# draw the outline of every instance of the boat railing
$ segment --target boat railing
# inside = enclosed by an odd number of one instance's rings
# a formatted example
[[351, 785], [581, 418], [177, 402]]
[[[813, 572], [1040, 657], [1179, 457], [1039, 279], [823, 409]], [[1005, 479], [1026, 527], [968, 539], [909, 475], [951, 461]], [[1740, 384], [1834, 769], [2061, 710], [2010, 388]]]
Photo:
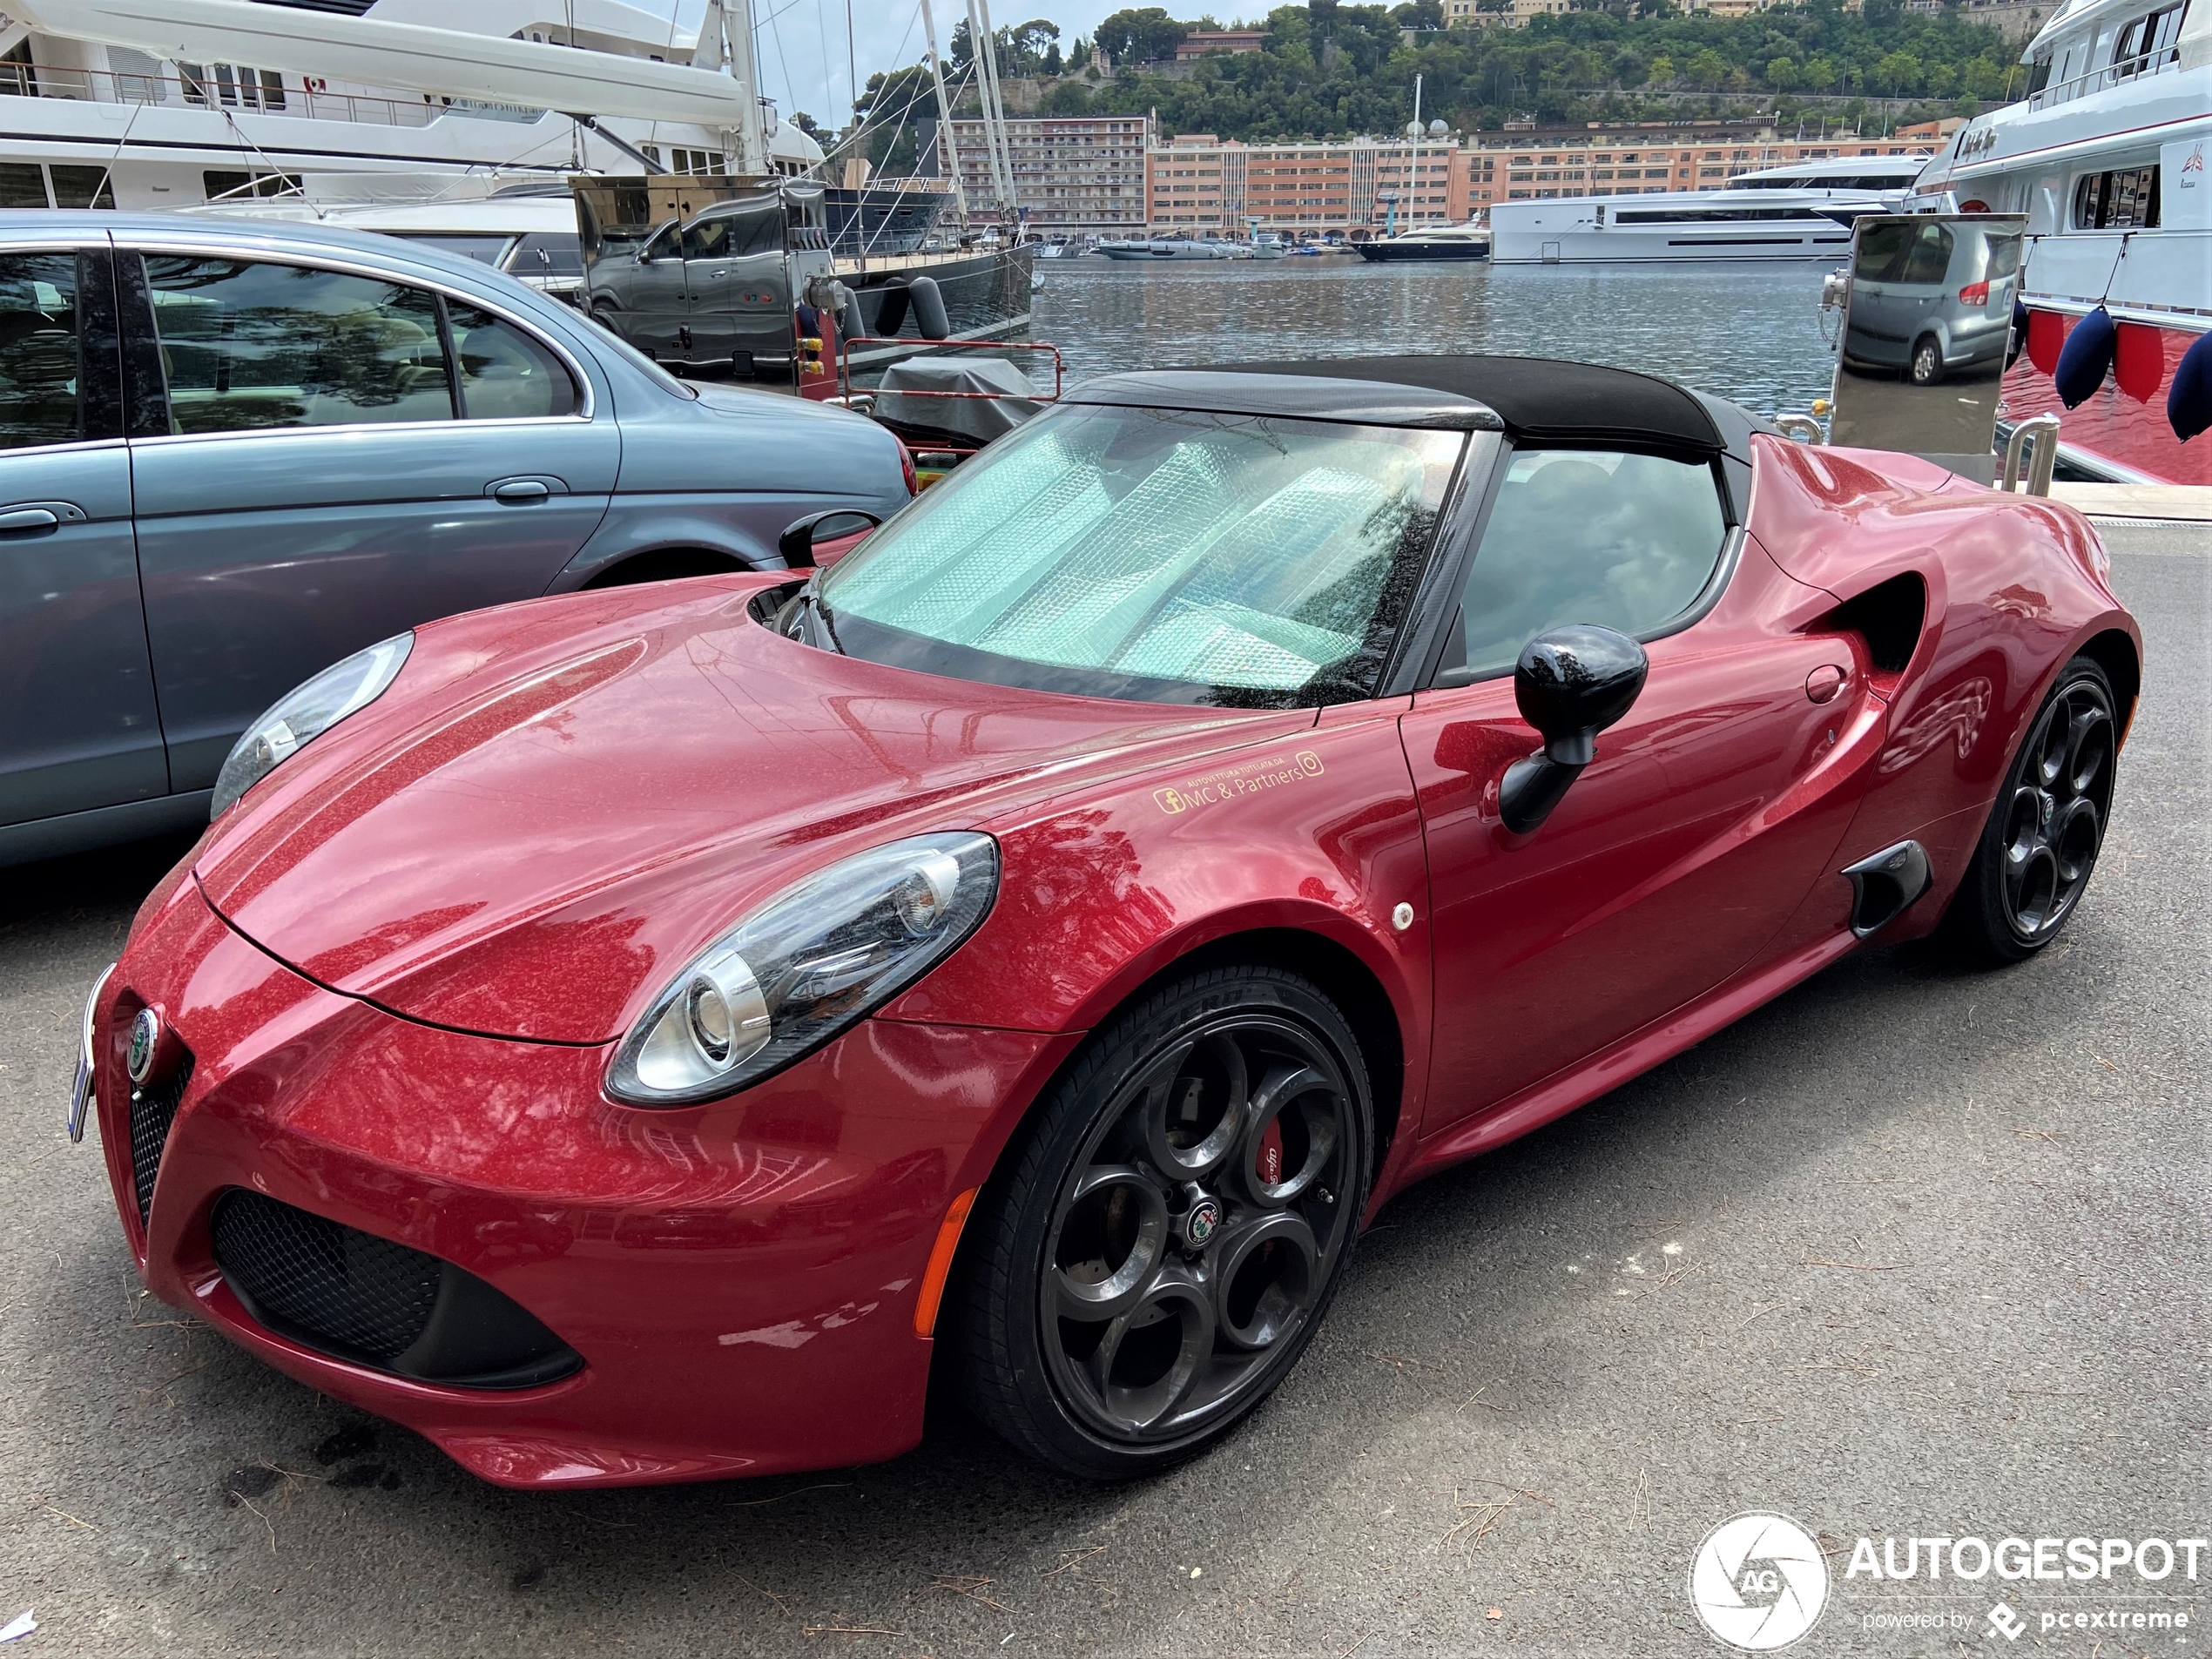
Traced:
[[544, 111], [470, 99], [421, 97], [413, 100], [372, 94], [313, 90], [298, 80], [219, 64], [202, 78], [0, 64], [0, 95], [141, 106], [210, 109], [226, 113], [249, 113], [394, 127], [423, 127], [452, 112], [495, 120], [535, 122]]
[[2178, 45], [2164, 45], [2049, 86], [2028, 98], [2027, 105], [2030, 111], [2049, 107], [2180, 67], [2181, 52]]

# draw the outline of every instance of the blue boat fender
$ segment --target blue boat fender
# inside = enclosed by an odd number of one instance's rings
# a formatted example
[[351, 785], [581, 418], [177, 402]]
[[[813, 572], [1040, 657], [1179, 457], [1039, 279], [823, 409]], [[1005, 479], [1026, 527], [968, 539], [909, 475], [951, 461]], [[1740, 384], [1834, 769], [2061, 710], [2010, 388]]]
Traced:
[[2084, 316], [2067, 335], [2053, 376], [2054, 388], [2068, 410], [2080, 406], [2097, 391], [2111, 372], [2114, 359], [2116, 334], [2114, 320], [2102, 305]]
[[2179, 439], [2185, 442], [2212, 428], [2212, 332], [2200, 334], [2184, 354], [2175, 369], [2168, 392], [2167, 412], [2169, 423]]

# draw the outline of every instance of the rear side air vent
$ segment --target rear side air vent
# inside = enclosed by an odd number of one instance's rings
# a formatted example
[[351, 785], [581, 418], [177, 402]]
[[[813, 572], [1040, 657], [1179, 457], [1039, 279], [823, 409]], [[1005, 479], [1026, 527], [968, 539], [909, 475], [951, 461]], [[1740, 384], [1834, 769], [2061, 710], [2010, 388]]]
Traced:
[[1867, 644], [1876, 672], [1891, 676], [1901, 674], [1909, 664], [1925, 626], [1927, 604], [1926, 587], [1919, 575], [1908, 573], [1882, 582], [1842, 604], [1822, 619], [1821, 628], [1858, 633]]
[[213, 1254], [227, 1284], [253, 1318], [272, 1331], [336, 1358], [415, 1379], [465, 1387], [520, 1389], [550, 1382], [580, 1369], [583, 1359], [530, 1313], [486, 1282], [447, 1261], [244, 1189], [231, 1189], [219, 1199], [212, 1217]]

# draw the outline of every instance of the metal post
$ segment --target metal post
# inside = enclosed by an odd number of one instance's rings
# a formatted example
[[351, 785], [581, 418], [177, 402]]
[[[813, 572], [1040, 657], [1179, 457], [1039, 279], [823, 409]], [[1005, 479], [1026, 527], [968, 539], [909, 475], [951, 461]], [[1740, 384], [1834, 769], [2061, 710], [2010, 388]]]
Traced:
[[940, 123], [937, 140], [939, 162], [948, 177], [957, 218], [964, 231], [967, 224], [968, 212], [951, 114], [944, 83], [941, 62], [937, 45], [930, 0], [920, 0]]
[[1010, 158], [1006, 148], [1003, 111], [1000, 98], [994, 32], [990, 23], [987, 0], [967, 0], [987, 152], [1001, 224], [1010, 218], [1015, 206]]
[[2020, 484], [2022, 450], [2032, 443], [2026, 488], [2027, 495], [2048, 496], [2056, 461], [2060, 422], [2057, 415], [2047, 413], [2029, 417], [2015, 425], [2009, 435], [2005, 450], [2000, 488], [2008, 493], [2015, 491]]

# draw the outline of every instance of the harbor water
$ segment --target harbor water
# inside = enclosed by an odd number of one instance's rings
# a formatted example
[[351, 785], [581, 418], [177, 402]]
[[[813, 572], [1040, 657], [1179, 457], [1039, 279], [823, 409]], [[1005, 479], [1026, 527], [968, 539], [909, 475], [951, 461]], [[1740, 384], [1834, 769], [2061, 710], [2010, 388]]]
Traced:
[[1650, 372], [1736, 400], [1760, 415], [1805, 408], [1829, 392], [1833, 356], [1820, 335], [1819, 295], [1826, 263], [1682, 265], [1664, 266], [1492, 266], [1483, 262], [1375, 265], [1342, 255], [1267, 262], [1222, 261], [1142, 266], [1090, 258], [1039, 261], [1045, 285], [1035, 296], [1030, 337], [1058, 345], [1066, 361], [1069, 383], [1104, 372], [1246, 360], [1480, 352], [1575, 359]]

